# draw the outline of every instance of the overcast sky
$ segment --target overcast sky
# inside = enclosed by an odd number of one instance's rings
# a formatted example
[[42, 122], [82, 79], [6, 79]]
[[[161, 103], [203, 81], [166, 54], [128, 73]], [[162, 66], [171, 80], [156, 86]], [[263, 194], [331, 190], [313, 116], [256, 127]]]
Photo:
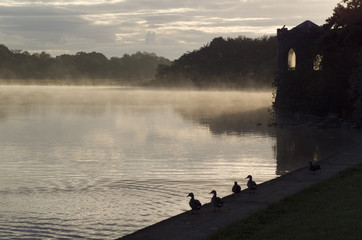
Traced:
[[74, 54], [81, 51], [88, 52], [96, 51], [104, 54], [108, 57], [122, 57], [124, 53], [130, 54], [140, 51], [153, 52], [160, 56], [166, 57], [172, 60], [179, 58], [185, 52], [198, 49], [211, 41], [214, 37], [236, 37], [241, 35], [249, 37], [257, 37], [265, 35], [276, 34], [276, 29], [286, 25], [289, 29], [306, 20], [310, 20], [319, 25], [325, 24], [325, 19], [331, 16], [334, 8], [341, 0], [191, 0], [51, 0], [47, 1], [39, 0], [0, 0], [0, 43], [10, 48], [39, 53], [43, 51], [50, 53], [53, 57], [62, 54]]

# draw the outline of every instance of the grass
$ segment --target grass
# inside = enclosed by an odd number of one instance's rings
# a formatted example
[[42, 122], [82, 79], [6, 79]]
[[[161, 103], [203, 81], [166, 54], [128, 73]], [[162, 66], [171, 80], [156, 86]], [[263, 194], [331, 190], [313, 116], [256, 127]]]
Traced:
[[270, 206], [266, 209], [258, 212], [245, 219], [224, 228], [211, 235], [208, 239], [213, 240], [259, 240], [263, 239], [274, 240], [288, 239], [299, 240], [326, 239], [330, 240], [351, 239], [362, 239], [362, 164], [348, 169], [338, 174], [334, 177], [328, 180], [301, 191]]

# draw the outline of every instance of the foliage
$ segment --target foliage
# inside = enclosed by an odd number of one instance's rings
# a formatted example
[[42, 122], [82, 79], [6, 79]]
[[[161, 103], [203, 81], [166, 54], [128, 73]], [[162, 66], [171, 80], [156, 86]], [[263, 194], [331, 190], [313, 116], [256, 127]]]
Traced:
[[351, 89], [349, 95], [351, 96], [351, 100], [353, 104], [353, 117], [356, 122], [361, 123], [362, 121], [362, 48], [361, 46], [358, 57], [359, 66], [354, 69], [349, 80], [351, 85]]
[[323, 74], [322, 79], [328, 79], [329, 84], [326, 89], [326, 94], [328, 94], [330, 99], [338, 99], [339, 105], [336, 101], [334, 112], [338, 113], [342, 116], [348, 116], [352, 114], [353, 110], [352, 106], [354, 104], [350, 94], [351, 84], [349, 80], [352, 74], [358, 66], [358, 55], [359, 51], [362, 46], [362, 0], [343, 0], [343, 4], [338, 4], [332, 16], [325, 21], [327, 22], [324, 26], [325, 30], [319, 42], [319, 48], [323, 58], [322, 62]]
[[109, 80], [120, 81], [129, 80], [152, 79], [156, 73], [157, 68], [159, 64], [169, 65], [170, 61], [164, 57], [159, 57], [152, 53], [140, 52], [131, 55], [125, 54], [122, 58], [114, 57], [109, 59], [101, 53], [93, 52], [89, 53], [79, 52], [74, 55], [64, 54], [54, 58], [45, 52], [30, 54], [26, 51], [14, 50], [9, 50], [5, 45], [0, 45], [0, 79], [5, 80], [10, 83], [15, 82], [19, 79], [29, 79], [41, 82], [41, 80], [70, 80], [72, 84], [85, 79], [96, 81]]
[[361, 23], [361, 19], [362, 9], [361, 11], [362, 4], [362, 0], [342, 0], [342, 2], [337, 4], [337, 6], [335, 7], [333, 15], [325, 21], [327, 22], [326, 27], [330, 29], [335, 28], [333, 29], [348, 27], [348, 26], [357, 25]]
[[[320, 78], [321, 72], [319, 71], [310, 71], [297, 70], [285, 72], [280, 76], [278, 76], [275, 84], [277, 88], [277, 92], [274, 103], [273, 103], [278, 112], [286, 113], [295, 112], [319, 115], [326, 115], [333, 107], [333, 100], [328, 98], [325, 94], [325, 89], [328, 84], [322, 81], [314, 81], [314, 79]], [[285, 100], [289, 99], [289, 101]]]
[[229, 38], [225, 39], [221, 37], [215, 38], [209, 43], [197, 50], [186, 53], [176, 60], [169, 66], [160, 66], [157, 72], [156, 78], [156, 82], [165, 85], [170, 85], [181, 86], [188, 85], [200, 87], [212, 86], [243, 87], [271, 87], [276, 67], [276, 51], [277, 41], [275, 36], [271, 37], [265, 37], [254, 39], [241, 36], [237, 38]]

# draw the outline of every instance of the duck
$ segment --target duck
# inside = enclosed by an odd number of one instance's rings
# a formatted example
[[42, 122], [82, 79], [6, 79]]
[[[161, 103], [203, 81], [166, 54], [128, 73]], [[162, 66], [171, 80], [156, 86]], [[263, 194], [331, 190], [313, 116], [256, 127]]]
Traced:
[[319, 164], [311, 162], [310, 160], [309, 162], [309, 170], [313, 172], [314, 173], [319, 170], [321, 170], [321, 168]]
[[208, 194], [213, 194], [213, 197], [211, 199], [211, 204], [212, 204], [214, 208], [214, 212], [216, 208], [221, 208], [223, 206], [223, 202], [221, 198], [216, 196], [218, 195], [217, 194], [215, 190], [213, 190]]
[[247, 187], [249, 190], [253, 190], [253, 191], [257, 189], [257, 183], [256, 185], [255, 181], [252, 180], [252, 176], [250, 175], [249, 174], [246, 178], [246, 179], [249, 178], [248, 182], [247, 183]]
[[238, 184], [235, 180], [233, 187], [232, 188], [232, 192], [236, 194], [239, 194], [241, 192], [241, 188], [239, 184], [238, 186]]
[[189, 206], [191, 207], [192, 211], [201, 209], [202, 206], [200, 201], [194, 198], [194, 195], [191, 191], [187, 196], [187, 197], [191, 197], [190, 201], [189, 202]]

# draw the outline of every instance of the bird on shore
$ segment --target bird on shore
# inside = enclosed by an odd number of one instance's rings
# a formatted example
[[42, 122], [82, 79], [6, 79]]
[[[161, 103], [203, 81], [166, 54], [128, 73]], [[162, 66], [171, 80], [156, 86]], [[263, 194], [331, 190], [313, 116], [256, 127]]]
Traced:
[[238, 186], [238, 184], [235, 180], [233, 187], [232, 188], [232, 192], [236, 194], [239, 194], [241, 192], [241, 188], [239, 184]]
[[252, 180], [252, 176], [250, 175], [249, 175], [245, 178], [247, 179], [248, 177], [249, 179], [247, 183], [247, 188], [250, 190], [255, 191], [257, 188], [257, 183], [256, 185], [255, 181]]
[[212, 204], [214, 208], [214, 212], [216, 208], [221, 208], [223, 206], [223, 202], [221, 198], [216, 196], [218, 195], [217, 194], [215, 190], [213, 190], [209, 193], [214, 195], [213, 196], [211, 199], [211, 204]]
[[198, 210], [201, 209], [202, 205], [201, 205], [200, 201], [194, 198], [194, 194], [192, 192], [188, 194], [187, 197], [191, 197], [191, 198], [189, 202], [189, 206], [191, 207], [192, 211]]
[[321, 170], [321, 168], [319, 164], [311, 162], [310, 160], [309, 163], [309, 170], [314, 173], [319, 170]]

